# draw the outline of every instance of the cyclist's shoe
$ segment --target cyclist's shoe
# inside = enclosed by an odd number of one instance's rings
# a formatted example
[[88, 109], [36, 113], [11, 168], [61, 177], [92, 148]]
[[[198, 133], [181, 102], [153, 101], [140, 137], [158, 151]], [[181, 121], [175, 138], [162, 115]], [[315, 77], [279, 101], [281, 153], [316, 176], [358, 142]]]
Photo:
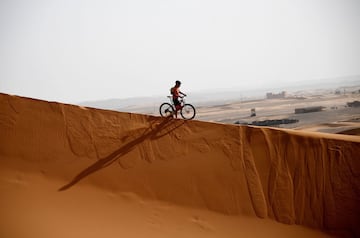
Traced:
[[166, 113], [167, 117], [174, 117], [175, 113], [172, 111], [168, 111], [167, 115]]
[[174, 114], [174, 112], [172, 110], [168, 109], [167, 109], [164, 111], [165, 113], [168, 117], [172, 117]]

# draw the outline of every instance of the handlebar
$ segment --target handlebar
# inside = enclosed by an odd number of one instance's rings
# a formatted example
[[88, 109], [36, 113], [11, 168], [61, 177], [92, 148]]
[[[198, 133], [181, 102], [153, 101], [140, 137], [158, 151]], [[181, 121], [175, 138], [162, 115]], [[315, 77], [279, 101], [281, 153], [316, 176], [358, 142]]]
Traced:
[[[169, 99], [172, 99], [173, 97], [174, 96], [171, 95], [167, 96]], [[182, 95], [184, 96], [179, 96], [179, 98], [183, 98], [187, 96], [188, 95]]]

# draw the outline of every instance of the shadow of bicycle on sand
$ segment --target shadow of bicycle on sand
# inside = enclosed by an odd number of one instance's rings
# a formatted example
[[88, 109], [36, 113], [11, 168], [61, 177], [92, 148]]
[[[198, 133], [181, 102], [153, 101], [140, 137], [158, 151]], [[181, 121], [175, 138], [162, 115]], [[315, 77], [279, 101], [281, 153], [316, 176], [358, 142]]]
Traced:
[[164, 136], [168, 134], [184, 124], [186, 122], [182, 120], [175, 120], [171, 117], [162, 119], [164, 120], [157, 124], [154, 121], [149, 128], [145, 129], [141, 135], [127, 143], [121, 146], [121, 147], [105, 157], [100, 159], [82, 171], [77, 175], [67, 184], [58, 189], [58, 191], [64, 191], [68, 189], [73, 186], [81, 180], [90, 175], [102, 169], [107, 167], [112, 164], [131, 151], [138, 145], [146, 140], [155, 140]]

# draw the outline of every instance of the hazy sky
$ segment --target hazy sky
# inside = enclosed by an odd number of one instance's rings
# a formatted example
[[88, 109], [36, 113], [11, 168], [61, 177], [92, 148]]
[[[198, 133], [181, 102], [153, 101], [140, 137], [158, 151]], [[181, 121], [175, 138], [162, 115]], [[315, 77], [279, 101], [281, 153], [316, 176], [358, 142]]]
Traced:
[[182, 89], [187, 92], [209, 89], [237, 89], [254, 88], [272, 85], [282, 85], [286, 82], [352, 75], [360, 74], [360, 0], [192, 0], [0, 0], [0, 92], [55, 101], [74, 103], [87, 100], [159, 95], [166, 95], [176, 79], [183, 82]]

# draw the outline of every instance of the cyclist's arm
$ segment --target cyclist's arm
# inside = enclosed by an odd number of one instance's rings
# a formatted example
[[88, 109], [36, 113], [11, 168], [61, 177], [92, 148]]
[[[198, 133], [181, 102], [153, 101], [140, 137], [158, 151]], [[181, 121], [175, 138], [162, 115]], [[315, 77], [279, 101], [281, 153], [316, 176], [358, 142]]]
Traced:
[[188, 96], [186, 94], [180, 91], [178, 92], [184, 96]]

